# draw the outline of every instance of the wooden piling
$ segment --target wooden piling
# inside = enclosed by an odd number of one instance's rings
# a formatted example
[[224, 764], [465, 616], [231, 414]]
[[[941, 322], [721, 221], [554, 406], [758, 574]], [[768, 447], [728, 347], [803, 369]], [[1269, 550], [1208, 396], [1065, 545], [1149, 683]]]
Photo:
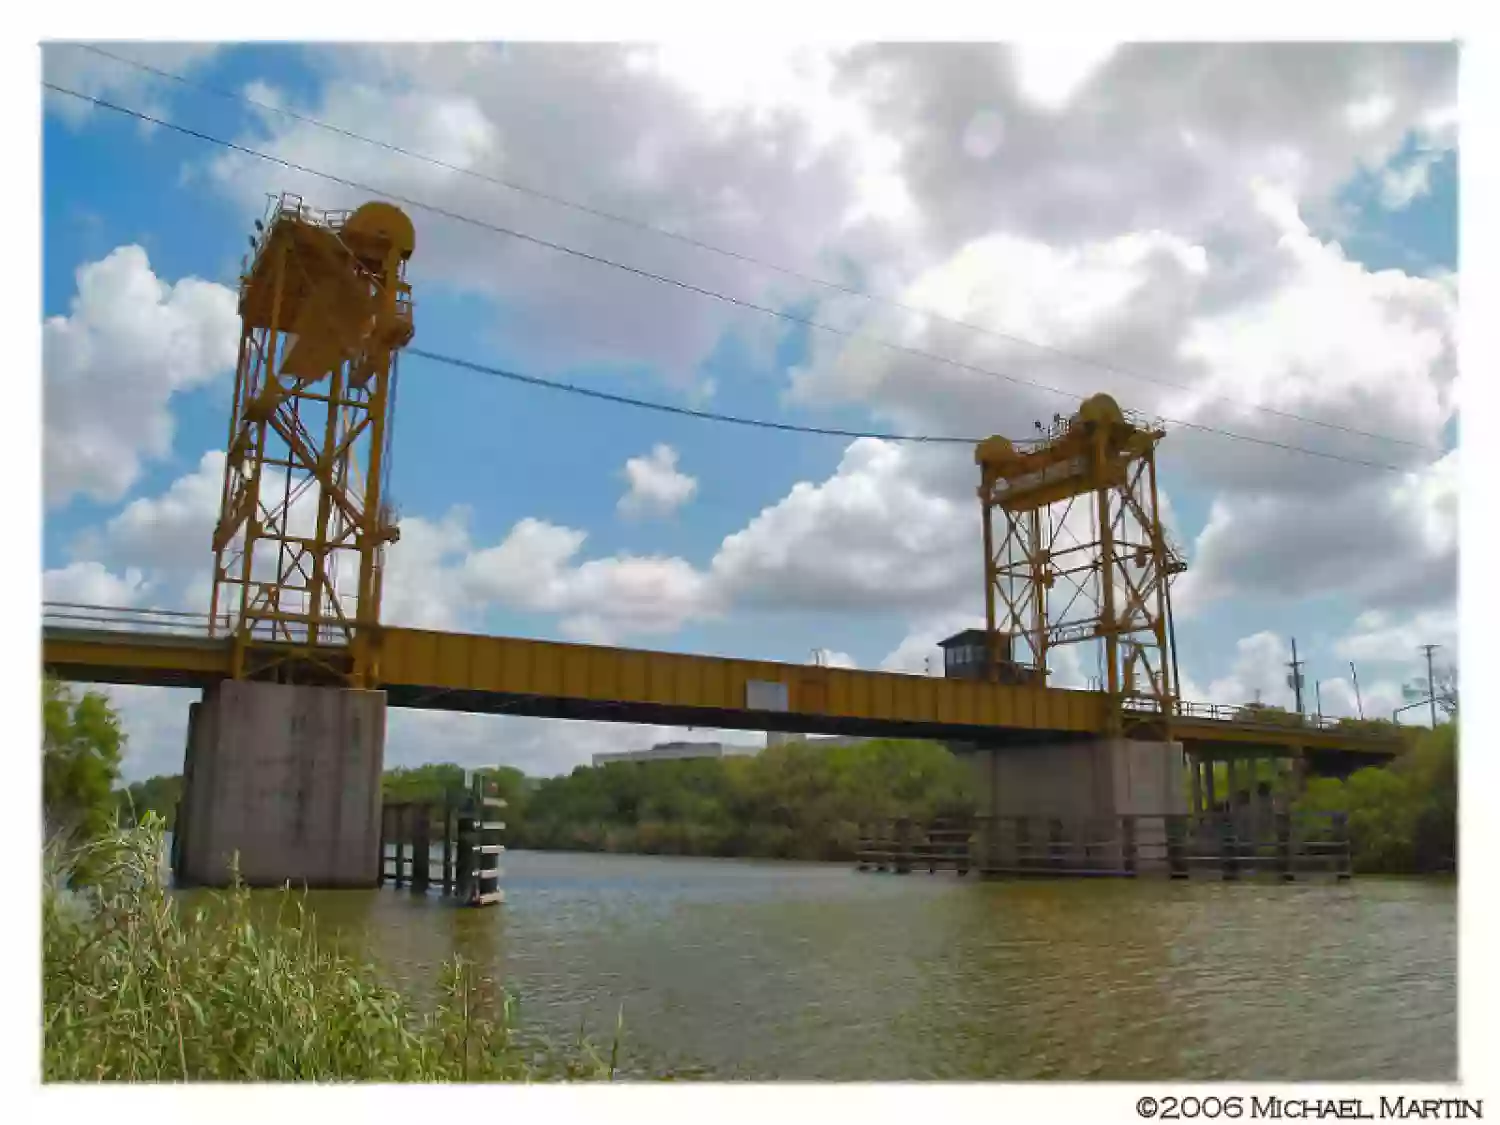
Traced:
[[429, 805], [419, 805], [412, 809], [412, 867], [411, 888], [413, 892], [425, 894], [429, 887], [431, 880], [430, 846], [431, 842], [431, 819]]
[[442, 890], [445, 897], [454, 894], [454, 795], [450, 789], [444, 795], [442, 828], [443, 848]]
[[1293, 862], [1291, 815], [1288, 810], [1279, 810], [1275, 813], [1276, 827], [1276, 866], [1277, 872], [1282, 881], [1292, 881], [1295, 877]]
[[895, 872], [899, 874], [909, 874], [912, 868], [912, 853], [911, 846], [912, 824], [910, 818], [901, 818], [896, 821], [895, 829], [894, 854], [893, 859]]
[[1342, 812], [1335, 812], [1332, 817], [1334, 842], [1337, 846], [1336, 857], [1335, 875], [1338, 880], [1347, 880], [1352, 875], [1352, 862], [1347, 814]]

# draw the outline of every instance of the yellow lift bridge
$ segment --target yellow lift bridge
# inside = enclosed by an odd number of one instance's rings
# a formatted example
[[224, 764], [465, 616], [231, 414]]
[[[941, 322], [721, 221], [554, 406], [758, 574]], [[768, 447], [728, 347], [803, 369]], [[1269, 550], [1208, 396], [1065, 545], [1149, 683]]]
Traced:
[[[1344, 762], [1386, 759], [1400, 749], [1397, 739], [1294, 716], [1290, 723], [1252, 722], [1236, 711], [1180, 702], [1171, 624], [1170, 579], [1186, 567], [1159, 519], [1155, 452], [1164, 430], [1099, 394], [1027, 443], [992, 437], [977, 446], [987, 619], [976, 644], [951, 646], [943, 678], [392, 628], [379, 623], [384, 551], [399, 536], [386, 482], [398, 353], [414, 336], [413, 304], [404, 269], [416, 245], [412, 222], [392, 204], [374, 202], [348, 212], [312, 212], [298, 197], [282, 196], [257, 226], [239, 290], [242, 325], [220, 513], [212, 536], [213, 586], [208, 616], [90, 606], [44, 606], [42, 664], [67, 680], [203, 688], [229, 678], [384, 690], [393, 706], [708, 727], [931, 738], [986, 745], [1120, 735], [1294, 753]], [[1049, 687], [1049, 654], [1064, 644], [1092, 649], [1099, 678], [1091, 691]]]

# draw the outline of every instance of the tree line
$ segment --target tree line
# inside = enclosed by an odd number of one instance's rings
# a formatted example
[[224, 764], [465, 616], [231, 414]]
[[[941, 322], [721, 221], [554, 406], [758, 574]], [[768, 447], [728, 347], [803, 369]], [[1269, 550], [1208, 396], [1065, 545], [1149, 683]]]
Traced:
[[[485, 769], [507, 802], [508, 845], [513, 848], [837, 860], [852, 858], [860, 822], [901, 818], [965, 818], [977, 808], [969, 768], [945, 747], [929, 742], [877, 740], [823, 748], [813, 741], [780, 745], [748, 757], [607, 763], [599, 767], [581, 766], [564, 776], [533, 779], [506, 765]], [[1343, 779], [1310, 777], [1295, 806], [1306, 811], [1346, 813], [1357, 870], [1365, 872], [1426, 872], [1450, 870], [1457, 864], [1457, 719], [1432, 729], [1402, 728], [1409, 747], [1389, 765], [1362, 769]], [[120, 787], [119, 770], [126, 737], [108, 697], [49, 680], [43, 684], [43, 822], [49, 837], [87, 840], [155, 813], [171, 829], [182, 789], [179, 775], [158, 776]], [[386, 770], [382, 786], [386, 799], [441, 802], [444, 793], [463, 784], [465, 770], [452, 762]]]

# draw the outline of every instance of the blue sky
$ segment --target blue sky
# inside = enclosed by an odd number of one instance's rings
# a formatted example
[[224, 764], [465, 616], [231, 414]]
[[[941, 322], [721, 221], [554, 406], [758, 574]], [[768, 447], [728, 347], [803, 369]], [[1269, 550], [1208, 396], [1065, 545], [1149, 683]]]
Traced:
[[[588, 533], [577, 561], [618, 555], [675, 556], [703, 571], [725, 539], [802, 482], [824, 483], [841, 464], [847, 441], [746, 429], [651, 413], [515, 384], [411, 357], [402, 360], [392, 489], [404, 515], [435, 520], [454, 507], [466, 508], [474, 544], [498, 543], [519, 520], [532, 518]], [[214, 146], [99, 109], [72, 121], [51, 106], [44, 119], [44, 313], [51, 318], [71, 315], [78, 269], [128, 244], [144, 247], [154, 276], [169, 284], [191, 276], [231, 287], [257, 209], [207, 170]], [[879, 430], [893, 429], [891, 404], [851, 399], [825, 407], [788, 402], [789, 373], [820, 362], [806, 329], [781, 323], [765, 347], [766, 329], [753, 314], [737, 316], [694, 364], [691, 388], [645, 356], [623, 349], [584, 364], [537, 364], [538, 349], [564, 343], [537, 335], [535, 309], [443, 273], [438, 263], [417, 274], [418, 347], [666, 402], [761, 418]], [[1425, 158], [1411, 130], [1383, 163], [1344, 176], [1329, 200], [1302, 203], [1312, 234], [1368, 269], [1424, 275], [1456, 270], [1456, 151], [1442, 152], [1428, 169], [1427, 189], [1397, 208], [1381, 192], [1395, 171]], [[1183, 669], [1197, 686], [1234, 677], [1242, 639], [1260, 633], [1295, 634], [1311, 678], [1340, 675], [1348, 663], [1335, 647], [1372, 603], [1332, 589], [1301, 598], [1262, 587], [1208, 600], [1197, 613], [1179, 615], [1177, 632]], [[895, 600], [857, 612], [737, 607], [721, 620], [694, 620], [666, 635], [624, 636], [624, 644], [800, 661], [818, 646], [849, 654], [860, 666], [877, 667], [912, 631], [914, 613]], [[223, 444], [232, 374], [224, 369], [199, 386], [169, 396], [175, 432], [168, 455], [146, 459], [125, 496], [105, 504], [80, 493], [46, 512], [43, 567], [54, 571], [79, 560], [73, 547], [134, 499], [158, 497]], [[321, 55], [289, 46], [222, 49], [193, 66], [194, 79], [233, 90], [254, 82], [281, 98], [355, 129], [324, 104], [338, 71]], [[194, 88], [145, 79], [103, 95], [222, 137], [285, 144], [288, 124]], [[625, 462], [665, 443], [698, 485], [689, 502], [663, 519], [630, 519], [618, 513]], [[1196, 549], [1219, 489], [1174, 455], [1169, 435], [1162, 462], [1181, 541]], [[466, 630], [563, 637], [561, 615], [492, 603], [464, 622]], [[1373, 441], [1350, 445], [1303, 427], [1290, 440], [1382, 458], [1396, 451]], [[1415, 663], [1415, 653], [1371, 654], [1371, 677], [1399, 681]], [[973, 572], [973, 598], [981, 594], [976, 504], [974, 557], [955, 562]], [[480, 259], [502, 236], [462, 230]], [[418, 259], [429, 230], [448, 221], [417, 213]], [[1235, 457], [1279, 456], [1225, 440]], [[1069, 375], [1069, 388], [1094, 389], [1086, 369]], [[1313, 460], [1302, 467], [1313, 490], [1325, 466]], [[588, 195], [566, 183], [541, 183], [561, 195]], [[623, 236], [651, 249], [652, 234], [631, 232]], [[1123, 399], [1141, 385], [1112, 379]], [[324, 165], [336, 173], [340, 150], [330, 147]], [[652, 283], [638, 280], [643, 303], [654, 299]], [[1450, 418], [1442, 432], [1452, 449], [1456, 422]], [[970, 418], [972, 432], [988, 432], [986, 418]], [[1359, 406], [1337, 416], [1359, 426]], [[1396, 625], [1404, 609], [1377, 609]], [[575, 329], [587, 336], [591, 324], [580, 314]], [[803, 312], [809, 306], [790, 299], [782, 307]], [[420, 83], [404, 74], [390, 88]]]

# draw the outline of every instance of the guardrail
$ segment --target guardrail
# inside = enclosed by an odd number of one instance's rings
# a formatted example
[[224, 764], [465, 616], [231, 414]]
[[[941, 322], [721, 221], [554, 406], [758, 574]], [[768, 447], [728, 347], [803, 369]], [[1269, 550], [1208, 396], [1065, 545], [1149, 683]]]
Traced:
[[[44, 602], [42, 606], [42, 622], [44, 627], [51, 626], [65, 628], [139, 632], [144, 631], [161, 635], [183, 635], [207, 637], [216, 633], [211, 627], [215, 620], [209, 614], [186, 611], [138, 607], [124, 607], [66, 602]], [[219, 634], [227, 633], [230, 628], [230, 616], [220, 614], [217, 620]]]
[[[1352, 721], [1348, 719], [1256, 708], [1252, 706], [1218, 704], [1179, 700], [1174, 705], [1174, 717], [1188, 719], [1200, 719], [1268, 729], [1298, 729], [1335, 732], [1361, 731], [1363, 727], [1349, 725]], [[1121, 702], [1124, 709], [1137, 714], [1147, 714], [1159, 711], [1157, 701], [1149, 697], [1128, 697]], [[1363, 733], [1372, 733], [1365, 727]]]

